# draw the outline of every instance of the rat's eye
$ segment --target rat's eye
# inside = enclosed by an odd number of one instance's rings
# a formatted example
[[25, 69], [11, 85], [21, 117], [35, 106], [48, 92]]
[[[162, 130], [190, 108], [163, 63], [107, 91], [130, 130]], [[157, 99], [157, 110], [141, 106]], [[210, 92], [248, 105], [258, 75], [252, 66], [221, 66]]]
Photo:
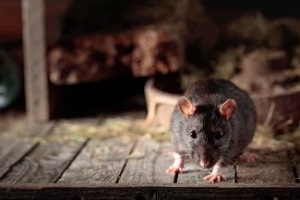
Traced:
[[215, 139], [218, 140], [222, 138], [224, 134], [223, 133], [222, 131], [219, 131], [215, 133]]
[[193, 131], [191, 131], [190, 135], [194, 140], [197, 136], [196, 131], [194, 129]]

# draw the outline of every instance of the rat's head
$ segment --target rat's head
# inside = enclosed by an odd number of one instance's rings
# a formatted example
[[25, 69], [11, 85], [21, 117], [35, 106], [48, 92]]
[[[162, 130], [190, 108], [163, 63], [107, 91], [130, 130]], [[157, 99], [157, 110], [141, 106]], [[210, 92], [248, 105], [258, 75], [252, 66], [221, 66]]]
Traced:
[[228, 149], [229, 144], [231, 139], [231, 129], [229, 121], [235, 111], [237, 107], [236, 101], [233, 99], [228, 99], [223, 102], [217, 104], [213, 103], [207, 103], [200, 105], [194, 105], [189, 99], [185, 97], [181, 97], [178, 102], [178, 108], [180, 112], [185, 118], [184, 129], [183, 137], [187, 137], [187, 141], [191, 147], [192, 156], [202, 167], [209, 168], [215, 165], [218, 160], [223, 156]]

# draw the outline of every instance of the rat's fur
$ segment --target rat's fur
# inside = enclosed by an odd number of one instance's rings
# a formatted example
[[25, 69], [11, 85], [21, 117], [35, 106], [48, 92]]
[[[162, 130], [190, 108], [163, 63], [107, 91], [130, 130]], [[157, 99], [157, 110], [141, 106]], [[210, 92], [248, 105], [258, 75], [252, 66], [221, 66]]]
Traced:
[[[223, 166], [233, 164], [235, 159], [240, 155], [253, 138], [256, 126], [256, 114], [254, 104], [248, 94], [229, 81], [218, 79], [208, 79], [208, 80], [198, 81], [191, 85], [186, 91], [184, 95], [196, 109], [192, 116], [184, 116], [177, 105], [173, 113], [171, 121], [171, 139], [175, 152], [182, 156], [191, 155], [197, 163], [204, 163], [204, 167], [209, 168], [214, 166], [217, 162]], [[220, 114], [220, 106], [229, 99], [235, 100], [237, 107], [234, 113], [228, 119]], [[191, 137], [191, 131], [196, 131], [196, 138]], [[218, 134], [223, 135], [218, 140]]]

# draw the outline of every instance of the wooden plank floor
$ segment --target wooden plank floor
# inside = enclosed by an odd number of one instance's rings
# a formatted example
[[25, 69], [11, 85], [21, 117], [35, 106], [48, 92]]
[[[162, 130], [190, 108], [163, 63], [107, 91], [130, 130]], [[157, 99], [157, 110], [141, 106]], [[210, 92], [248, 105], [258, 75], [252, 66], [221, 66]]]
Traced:
[[157, 141], [146, 136], [132, 138], [124, 137], [108, 137], [104, 138], [77, 136], [73, 133], [80, 130], [67, 131], [55, 129], [57, 123], [52, 123], [39, 126], [34, 133], [30, 131], [26, 133], [13, 133], [7, 132], [0, 134], [0, 199], [140, 199], [300, 199], [300, 191], [299, 176], [300, 172], [299, 149], [295, 148], [282, 149], [278, 151], [264, 149], [256, 152], [260, 158], [254, 163], [238, 163], [229, 170], [226, 182], [218, 183], [206, 183], [202, 178], [211, 171], [203, 170], [188, 163], [183, 174], [171, 175], [165, 173], [166, 168], [174, 162], [169, 154], [170, 146], [169, 141]]

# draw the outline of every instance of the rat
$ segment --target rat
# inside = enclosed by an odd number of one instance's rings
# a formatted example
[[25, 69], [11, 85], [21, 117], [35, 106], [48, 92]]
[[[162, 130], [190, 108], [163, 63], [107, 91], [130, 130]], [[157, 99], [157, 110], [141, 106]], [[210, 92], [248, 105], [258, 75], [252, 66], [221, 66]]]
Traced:
[[247, 92], [242, 89], [229, 80], [209, 78], [205, 80], [198, 80], [190, 85], [179, 99], [172, 114], [170, 128], [170, 132], [171, 142], [174, 148], [173, 156], [175, 160], [173, 164], [165, 171], [168, 173], [182, 173], [185, 159], [190, 156], [195, 162], [204, 168], [212, 168], [212, 173], [204, 177], [204, 180], [212, 182], [219, 182], [225, 180], [225, 175], [229, 165], [233, 165], [238, 157], [242, 155], [245, 149], [252, 140], [256, 129], [257, 118], [255, 106], [253, 101]]

